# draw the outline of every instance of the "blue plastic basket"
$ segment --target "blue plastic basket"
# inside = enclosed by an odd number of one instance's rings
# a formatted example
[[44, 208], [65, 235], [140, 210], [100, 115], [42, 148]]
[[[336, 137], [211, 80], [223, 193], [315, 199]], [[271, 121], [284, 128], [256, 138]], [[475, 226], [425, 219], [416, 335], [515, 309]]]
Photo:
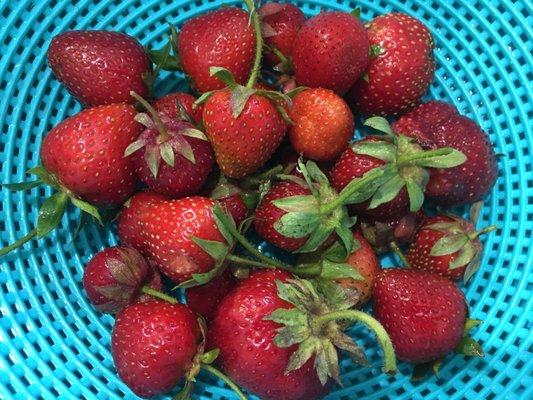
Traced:
[[[346, 387], [336, 389], [327, 399], [533, 399], [532, 314], [533, 159], [532, 110], [533, 69], [532, 50], [533, 5], [530, 0], [377, 0], [349, 1], [313, 0], [296, 3], [310, 16], [324, 9], [350, 10], [361, 6], [363, 19], [394, 10], [412, 14], [430, 26], [436, 40], [437, 74], [430, 92], [431, 97], [452, 102], [465, 114], [477, 121], [490, 136], [498, 152], [504, 155], [499, 161], [500, 176], [481, 216], [483, 225], [498, 224], [502, 229], [486, 238], [482, 267], [465, 289], [473, 317], [485, 320], [474, 335], [483, 345], [486, 354], [484, 359], [449, 358], [443, 366], [439, 378], [432, 377], [413, 385], [409, 379], [410, 368], [403, 363], [396, 378], [380, 374], [380, 360], [370, 336], [361, 340], [369, 349], [371, 368], [356, 367], [347, 360], [342, 361], [342, 377]], [[136, 398], [116, 376], [110, 352], [110, 333], [114, 318], [95, 312], [86, 299], [81, 286], [83, 266], [96, 251], [116, 241], [114, 233], [88, 225], [73, 239], [78, 217], [77, 212], [70, 212], [63, 219], [60, 227], [45, 239], [32, 242], [0, 260], [0, 399], [132, 399]], [[137, 37], [145, 44], [161, 45], [169, 21], [179, 25], [188, 18], [220, 6], [222, 2], [211, 0], [0, 0], [0, 127], [0, 182], [15, 182], [23, 179], [28, 168], [37, 164], [42, 137], [53, 126], [79, 110], [80, 106], [53, 77], [46, 63], [46, 50], [52, 37], [68, 29], [108, 29], [122, 31]], [[35, 189], [25, 193], [0, 192], [0, 241], [3, 245], [30, 232], [36, 219], [36, 207], [49, 189]], [[232, 399], [232, 392], [208, 376], [201, 375], [195, 392], [199, 399]], [[165, 75], [157, 87], [161, 93], [174, 90], [182, 83], [175, 76]], [[364, 337], [362, 327], [352, 333]]]

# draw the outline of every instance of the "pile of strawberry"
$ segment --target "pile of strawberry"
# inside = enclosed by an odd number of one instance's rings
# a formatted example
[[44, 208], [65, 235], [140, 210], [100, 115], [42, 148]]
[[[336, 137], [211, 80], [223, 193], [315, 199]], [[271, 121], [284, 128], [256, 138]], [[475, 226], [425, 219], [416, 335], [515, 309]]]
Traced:
[[[166, 47], [147, 51], [133, 38], [122, 33], [101, 31], [71, 31], [54, 37], [47, 54], [52, 72], [86, 108], [58, 125], [45, 136], [41, 150], [42, 165], [31, 169], [32, 181], [4, 186], [14, 190], [26, 190], [45, 184], [57, 189], [40, 207], [36, 229], [0, 251], [1, 256], [35, 237], [42, 238], [57, 226], [69, 203], [103, 224], [110, 210], [117, 210], [119, 246], [103, 249], [85, 267], [83, 282], [88, 298], [99, 311], [117, 314], [112, 336], [112, 354], [119, 377], [139, 396], [152, 397], [181, 387], [175, 399], [188, 399], [201, 368], [224, 380], [244, 400], [240, 386], [266, 400], [307, 400], [321, 398], [340, 382], [339, 353], [346, 350], [355, 363], [366, 365], [365, 352], [345, 331], [354, 323], [364, 323], [375, 335], [383, 353], [385, 373], [396, 372], [396, 358], [415, 364], [414, 377], [422, 377], [429, 368], [435, 371], [452, 350], [467, 355], [483, 355], [480, 346], [468, 333], [480, 321], [469, 318], [467, 302], [454, 281], [467, 280], [478, 268], [483, 250], [478, 236], [495, 228], [475, 229], [481, 198], [491, 190], [497, 175], [496, 156], [486, 134], [473, 121], [459, 114], [454, 106], [438, 101], [421, 102], [436, 72], [432, 36], [426, 25], [411, 16], [395, 13], [379, 16], [364, 25], [357, 12], [323, 12], [309, 19], [293, 4], [269, 3], [256, 10], [251, 0], [244, 0], [249, 11], [229, 6], [185, 21], [179, 32], [172, 26]], [[172, 93], [154, 99], [151, 88], [160, 70], [183, 71], [193, 88], [191, 93]], [[377, 254], [393, 250], [404, 267], [381, 269]], [[439, 207], [471, 204], [471, 221], [451, 214]], [[253, 242], [258, 236], [286, 257], [274, 258]], [[364, 115], [363, 139], [352, 140], [357, 119]], [[186, 304], [178, 303], [178, 289], [185, 290]], [[361, 310], [371, 299], [373, 316]]]

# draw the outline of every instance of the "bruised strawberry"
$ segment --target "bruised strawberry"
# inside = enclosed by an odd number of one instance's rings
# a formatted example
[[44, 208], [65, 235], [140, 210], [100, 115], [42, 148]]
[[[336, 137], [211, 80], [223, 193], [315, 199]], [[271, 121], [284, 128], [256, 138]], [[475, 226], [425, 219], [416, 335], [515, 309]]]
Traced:
[[148, 96], [150, 89], [146, 83], [152, 73], [151, 68], [151, 63], [141, 44], [134, 38], [123, 33], [106, 31], [67, 31], [53, 38], [47, 53], [48, 62], [54, 74], [80, 102], [86, 106], [95, 106], [122, 102], [131, 103], [136, 102], [130, 95], [130, 91], [134, 91], [143, 96]]
[[201, 332], [195, 315], [187, 306], [180, 304], [172, 304], [158, 300], [144, 303], [136, 303], [125, 308], [117, 316], [113, 330], [111, 344], [113, 359], [119, 376], [134, 393], [142, 397], [150, 397], [165, 393], [172, 389], [186, 376], [193, 366], [201, 341]]
[[164, 115], [170, 118], [183, 119], [183, 111], [185, 111], [186, 115], [191, 117], [197, 125], [202, 122], [203, 105], [199, 104], [197, 107], [193, 107], [196, 98], [190, 94], [182, 92], [175, 92], [166, 95], [158, 99], [152, 104], [155, 110]]
[[413, 363], [423, 363], [439, 359], [443, 357], [458, 346], [461, 340], [467, 315], [467, 307], [464, 295], [455, 285], [446, 278], [424, 271], [394, 268], [385, 270], [379, 274], [374, 286], [373, 302], [375, 316], [383, 325], [391, 337], [398, 358]]
[[433, 52], [434, 44], [433, 38], [427, 26], [412, 16], [400, 13], [392, 13], [376, 17], [369, 25], [368, 32], [372, 56], [365, 76], [359, 79], [347, 95], [348, 101], [358, 112], [368, 115], [381, 115], [388, 116], [397, 115], [407, 111], [417, 105], [428, 88], [434, 77], [435, 63]]
[[293, 44], [293, 64], [296, 80], [302, 86], [327, 88], [341, 94], [345, 93], [365, 71], [369, 61], [369, 41], [367, 33], [361, 21], [353, 15], [345, 12], [323, 12], [318, 15], [306, 21], [299, 31]]
[[466, 117], [459, 115], [455, 107], [446, 103], [433, 101], [424, 104], [399, 119], [393, 126], [394, 131], [414, 138], [425, 148], [432, 149], [446, 146], [462, 152], [466, 157], [466, 161], [457, 167], [444, 170], [440, 169], [431, 169], [430, 179], [426, 188], [427, 197], [441, 205], [452, 206], [475, 202], [483, 197], [493, 186], [497, 177], [497, 161], [493, 147], [488, 137], [475, 122]]
[[349, 140], [354, 136], [354, 117], [345, 101], [332, 91], [325, 89], [308, 89], [299, 93], [294, 97], [290, 115], [293, 122], [289, 130], [289, 135], [293, 148], [300, 154], [307, 158], [318, 161], [326, 161], [334, 159], [346, 148]]
[[235, 286], [236, 282], [229, 268], [221, 274], [221, 275], [210, 282], [204, 285], [187, 288], [185, 292], [186, 301], [189, 308], [194, 312], [202, 316], [208, 321], [212, 320], [220, 303], [223, 299], [231, 290]]
[[217, 89], [221, 89], [225, 86], [223, 82], [210, 75], [210, 67], [221, 67], [230, 71], [238, 83], [244, 83], [248, 77], [252, 69], [256, 44], [253, 27], [249, 24], [249, 15], [244, 10], [233, 7], [227, 7], [187, 20], [180, 31], [178, 42], [180, 61], [184, 71], [190, 78], [194, 87], [200, 92], [205, 92]]
[[476, 232], [475, 223], [456, 216], [438, 215], [428, 218], [417, 234], [406, 255], [410, 268], [433, 272], [456, 281], [463, 278], [466, 282], [479, 267], [483, 248], [478, 235], [492, 231], [494, 226]]
[[[305, 21], [305, 17], [302, 11], [295, 5], [288, 3], [266, 3], [258, 10], [262, 23], [262, 31], [265, 43], [268, 47], [277, 49], [285, 58], [289, 59], [292, 54], [293, 43], [298, 31]], [[271, 51], [265, 51], [264, 58], [266, 63], [272, 67], [275, 66], [283, 61]]]

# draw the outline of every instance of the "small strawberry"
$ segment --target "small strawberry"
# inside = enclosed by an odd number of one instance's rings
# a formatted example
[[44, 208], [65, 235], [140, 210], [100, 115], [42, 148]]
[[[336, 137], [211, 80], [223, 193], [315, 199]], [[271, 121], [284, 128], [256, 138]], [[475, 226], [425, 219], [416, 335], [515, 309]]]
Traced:
[[[497, 229], [492, 226], [476, 232], [474, 221], [469, 221], [455, 216], [439, 215], [428, 218], [417, 234], [407, 253], [407, 258], [410, 268], [429, 271], [457, 281], [463, 277], [466, 282], [479, 267], [481, 259], [483, 247], [479, 239], [479, 235]], [[480, 206], [476, 205], [473, 210]]]
[[126, 247], [113, 247], [104, 249], [95, 255], [85, 267], [83, 278], [83, 285], [89, 299], [98, 311], [109, 313], [116, 313], [132, 302], [137, 298], [141, 291], [141, 287], [148, 281], [151, 273], [150, 268], [140, 253], [132, 248]]
[[463, 338], [463, 332], [467, 318], [467, 307], [464, 295], [455, 285], [446, 278], [424, 271], [394, 268], [385, 270], [379, 274], [374, 286], [373, 302], [375, 316], [383, 325], [389, 334], [393, 343], [398, 358], [413, 363], [425, 363], [440, 359], [453, 350], [460, 348], [463, 341], [473, 341], [478, 348], [480, 346], [470, 338]]
[[150, 112], [151, 116], [142, 112], [136, 116], [136, 120], [143, 124], [146, 128], [136, 141], [132, 142], [125, 150], [125, 156], [133, 155], [133, 159], [137, 176], [153, 191], [171, 197], [177, 198], [197, 194], [206, 181], [212, 168], [213, 162], [212, 149], [203, 132], [195, 128], [191, 123], [157, 113], [144, 99], [133, 93], [134, 97]]
[[249, 194], [244, 192], [242, 189], [235, 184], [231, 182], [222, 175], [220, 175], [217, 183], [207, 192], [209, 193], [207, 197], [217, 201], [223, 211], [231, 216], [236, 225], [238, 226], [248, 217], [249, 209], [255, 208], [255, 200], [253, 205], [249, 203]]
[[152, 105], [157, 112], [170, 118], [182, 119], [184, 118], [183, 111], [185, 112], [185, 117], [190, 116], [196, 124], [200, 124], [202, 120], [203, 105], [193, 106], [196, 98], [190, 94], [182, 92], [175, 92], [166, 95], [154, 101]]
[[209, 343], [220, 348], [219, 362], [223, 370], [239, 384], [265, 400], [296, 400], [319, 399], [327, 393], [333, 379], [339, 380], [338, 354], [335, 346], [347, 350], [361, 363], [364, 359], [364, 352], [342, 330], [336, 320], [355, 321], [361, 320], [363, 314], [367, 325], [376, 332], [385, 352], [385, 371], [392, 371], [396, 369], [392, 346], [383, 328], [371, 317], [359, 311], [349, 309], [354, 303], [336, 284], [330, 287], [331, 298], [325, 298], [311, 281], [294, 280], [289, 273], [276, 270], [260, 270], [252, 273], [250, 277], [240, 282], [222, 301], [211, 324], [209, 332]]
[[187, 20], [184, 24], [179, 35], [178, 46], [180, 61], [184, 71], [190, 78], [194, 87], [200, 92], [204, 92], [223, 88], [225, 84], [210, 74], [210, 67], [221, 67], [230, 71], [238, 83], [244, 83], [252, 70], [256, 45], [253, 28], [249, 23], [249, 15], [244, 10], [233, 7], [227, 7]]
[[32, 168], [27, 172], [39, 177], [35, 181], [4, 185], [13, 190], [26, 190], [45, 184], [53, 187], [58, 191], [44, 201], [40, 209], [36, 228], [15, 243], [0, 250], [0, 257], [36, 236], [41, 239], [58, 225], [69, 201], [101, 222], [100, 214], [96, 207], [117, 207], [134, 192], [136, 183], [132, 158], [123, 156], [125, 149], [142, 132], [142, 126], [135, 121], [136, 112], [133, 106], [125, 104], [113, 104], [86, 109], [62, 122], [51, 130], [44, 139], [41, 149], [42, 166]]
[[346, 148], [349, 140], [354, 136], [354, 118], [348, 106], [343, 99], [330, 90], [317, 88], [305, 90], [299, 93], [294, 97], [292, 107], [290, 111], [290, 117], [294, 123], [289, 130], [289, 135], [292, 145], [297, 152], [307, 158], [318, 161], [326, 161], [334, 159]]
[[265, 62], [271, 67], [275, 66], [283, 61], [274, 53], [278, 51], [286, 58], [290, 60], [292, 53], [293, 43], [298, 31], [305, 21], [305, 17], [300, 8], [295, 5], [288, 3], [265, 3], [258, 11], [261, 18], [264, 41], [267, 47], [274, 50], [267, 50], [264, 55]]
[[321, 12], [320, 14], [306, 21], [299, 31], [293, 44], [293, 64], [296, 80], [301, 86], [320, 87], [332, 90], [340, 94], [347, 92], [348, 90], [364, 72], [369, 62], [369, 39], [363, 24], [357, 17], [349, 13], [341, 12]]
[[86, 106], [95, 106], [122, 102], [131, 103], [136, 102], [130, 95], [131, 90], [148, 97], [150, 89], [146, 83], [152, 73], [151, 63], [143, 47], [135, 38], [118, 32], [102, 31], [67, 31], [53, 38], [47, 53], [48, 62], [54, 74], [80, 102]]
[[474, 202], [481, 199], [493, 186], [498, 175], [497, 162], [493, 147], [488, 137], [475, 122], [466, 117], [459, 115], [454, 107], [448, 104], [440, 102], [430, 102], [420, 106], [416, 109], [402, 117], [393, 126], [394, 131], [414, 138], [424, 147], [430, 149], [447, 146], [462, 152], [466, 157], [466, 161], [458, 167], [445, 170], [431, 169], [431, 174], [426, 189], [427, 196], [437, 204], [451, 206]]
[[366, 75], [356, 83], [347, 95], [348, 101], [358, 112], [369, 115], [381, 115], [388, 116], [397, 115], [407, 111], [417, 105], [428, 88], [434, 77], [435, 63], [433, 52], [434, 44], [433, 38], [427, 26], [414, 17], [400, 13], [391, 13], [377, 17], [369, 23], [368, 32], [370, 41], [371, 59]]
[[[164, 288], [162, 277], [160, 273], [156, 267], [148, 264], [150, 269], [148, 277], [146, 284], [147, 287], [154, 290], [149, 292], [153, 293], [159, 293], [163, 292]], [[161, 298], [150, 294], [141, 293], [138, 299], [139, 302], [156, 301]]]
[[452, 148], [441, 148], [430, 151], [425, 151], [411, 138], [401, 135], [393, 135], [391, 129], [386, 120], [380, 117], [375, 117], [365, 120], [365, 124], [386, 133], [382, 136], [370, 136], [355, 142], [340, 157], [330, 172], [330, 177], [333, 187], [339, 192], [355, 178], [360, 178], [370, 171], [377, 170], [384, 170], [384, 175], [376, 188], [369, 201], [351, 205], [351, 212], [380, 221], [386, 221], [407, 214], [408, 211], [415, 212], [420, 209], [424, 200], [424, 190], [429, 178], [429, 173], [427, 167], [451, 168], [461, 164], [466, 160], [464, 154]]
[[212, 320], [220, 303], [223, 299], [231, 290], [235, 286], [236, 282], [230, 270], [228, 268], [219, 276], [214, 279], [210, 282], [204, 285], [188, 288], [185, 291], [185, 296], [188, 307], [194, 312], [202, 316], [208, 321]]

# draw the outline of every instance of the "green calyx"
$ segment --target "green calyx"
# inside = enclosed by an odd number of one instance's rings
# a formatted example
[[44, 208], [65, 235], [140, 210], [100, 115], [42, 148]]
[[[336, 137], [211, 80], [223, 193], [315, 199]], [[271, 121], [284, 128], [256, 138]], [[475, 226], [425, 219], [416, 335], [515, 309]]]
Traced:
[[380, 168], [385, 171], [378, 187], [370, 198], [369, 209], [374, 209], [393, 200], [403, 188], [406, 188], [409, 198], [411, 213], [419, 210], [423, 204], [425, 187], [429, 179], [429, 172], [427, 168], [450, 168], [455, 167], [465, 162], [466, 158], [464, 154], [452, 148], [447, 148], [425, 151], [411, 138], [401, 135], [394, 135], [388, 121], [381, 117], [373, 117], [366, 120], [364, 124], [385, 134], [385, 135], [374, 141], [360, 141], [352, 144], [352, 150], [357, 154], [370, 156], [381, 160], [386, 163]]
[[11, 190], [18, 191], [26, 191], [42, 185], [52, 186], [57, 192], [53, 194], [44, 201], [39, 210], [36, 227], [25, 236], [0, 250], [0, 257], [18, 248], [27, 242], [35, 238], [41, 239], [58, 226], [69, 202], [82, 211], [90, 215], [101, 224], [103, 223], [100, 213], [96, 207], [87, 202], [80, 199], [62, 184], [55, 176], [51, 174], [42, 166], [37, 166], [28, 170], [27, 173], [34, 175], [38, 178], [32, 181], [10, 184], [4, 184], [3, 186]]
[[426, 226], [425, 229], [435, 230], [444, 234], [433, 246], [430, 251], [430, 255], [436, 257], [456, 254], [449, 264], [449, 270], [466, 267], [463, 280], [467, 282], [480, 266], [483, 247], [479, 240], [479, 236], [490, 232], [497, 229], [497, 226], [493, 225], [477, 231], [474, 229], [482, 206], [482, 202], [473, 204], [470, 212], [471, 218], [470, 222], [453, 215], [447, 215], [452, 220], [439, 222]]
[[146, 50], [149, 57], [155, 67], [154, 72], [155, 77], [162, 70], [175, 72], [176, 71], [181, 71], [181, 67], [180, 62], [177, 45], [178, 41], [178, 36], [179, 34], [177, 30], [173, 25], [169, 24], [169, 32], [167, 36], [167, 43], [162, 48], [157, 50], [148, 48]]
[[278, 296], [295, 307], [288, 309], [278, 309], [265, 318], [281, 325], [274, 339], [274, 343], [279, 347], [286, 348], [295, 345], [299, 345], [290, 358], [286, 369], [286, 373], [299, 369], [307, 362], [314, 357], [314, 364], [320, 381], [324, 386], [330, 378], [340, 383], [337, 348], [350, 353], [355, 362], [366, 365], [366, 358], [363, 350], [343, 331], [347, 328], [345, 322], [362, 322], [375, 333], [384, 352], [384, 370], [389, 373], [396, 372], [396, 361], [391, 341], [381, 324], [371, 316], [360, 311], [351, 309], [357, 302], [358, 297], [353, 292], [343, 289], [335, 283], [323, 280], [313, 281], [301, 279], [293, 279], [285, 282], [277, 281]]

